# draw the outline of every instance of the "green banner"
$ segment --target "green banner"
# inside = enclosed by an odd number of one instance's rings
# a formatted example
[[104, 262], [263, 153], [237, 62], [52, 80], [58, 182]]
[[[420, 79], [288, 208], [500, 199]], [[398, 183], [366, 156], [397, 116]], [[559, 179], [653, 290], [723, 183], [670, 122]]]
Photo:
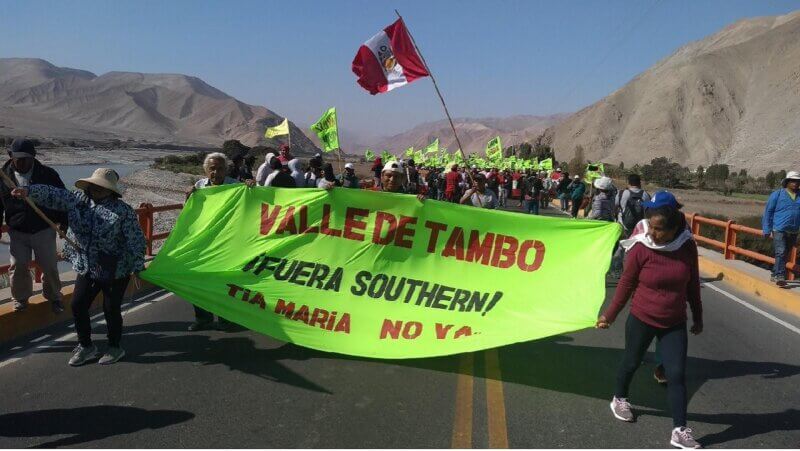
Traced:
[[[167, 241], [142, 277], [205, 309], [252, 330], [313, 349], [374, 358], [418, 358], [475, 351], [593, 327], [606, 293], [605, 274], [621, 227], [616, 223], [587, 220], [579, 221], [476, 208], [429, 200], [421, 203], [415, 196], [337, 188], [330, 190], [307, 189], [247, 188], [241, 185], [227, 185], [196, 191], [189, 199]], [[580, 277], [564, 281], [577, 268], [585, 268]]]
[[375, 155], [373, 151], [369, 149], [366, 149], [365, 154], [365, 159], [369, 161], [373, 161], [375, 159]]
[[335, 107], [332, 107], [326, 111], [316, 123], [310, 126], [310, 129], [316, 133], [322, 143], [324, 151], [328, 152], [339, 148], [338, 128], [337, 123], [337, 117]]
[[594, 180], [603, 176], [604, 172], [604, 163], [590, 163], [586, 165], [586, 170], [584, 180], [587, 183], [592, 184]]

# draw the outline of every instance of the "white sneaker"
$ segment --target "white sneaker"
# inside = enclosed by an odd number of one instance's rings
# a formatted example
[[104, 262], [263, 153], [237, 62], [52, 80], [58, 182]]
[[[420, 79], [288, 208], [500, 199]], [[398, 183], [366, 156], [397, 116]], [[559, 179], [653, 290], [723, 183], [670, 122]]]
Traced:
[[125, 351], [120, 347], [109, 347], [106, 353], [102, 357], [99, 361], [99, 364], [103, 365], [107, 365], [115, 363], [125, 356]]
[[631, 406], [627, 399], [628, 398], [618, 398], [615, 396], [610, 404], [611, 409], [614, 416], [621, 421], [632, 422], [634, 421], [634, 417], [631, 410]]
[[70, 358], [69, 363], [70, 366], [80, 366], [90, 361], [98, 358], [99, 354], [96, 346], [84, 347], [79, 344], [75, 349], [72, 357]]
[[691, 429], [684, 427], [673, 428], [671, 436], [670, 444], [675, 447], [683, 449], [699, 449], [703, 447], [693, 438]]

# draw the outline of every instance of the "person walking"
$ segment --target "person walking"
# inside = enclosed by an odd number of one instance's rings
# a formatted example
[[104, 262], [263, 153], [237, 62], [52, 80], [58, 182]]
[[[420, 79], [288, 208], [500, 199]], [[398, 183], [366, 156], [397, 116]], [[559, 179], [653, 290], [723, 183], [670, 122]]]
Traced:
[[498, 201], [497, 197], [493, 191], [487, 187], [487, 179], [485, 175], [480, 173], [474, 176], [474, 180], [475, 184], [473, 188], [467, 190], [461, 198], [459, 204], [468, 204], [477, 207], [492, 209], [497, 209], [498, 205]]
[[540, 206], [540, 198], [542, 195], [544, 189], [542, 180], [535, 171], [527, 180], [525, 184], [528, 190], [526, 198], [527, 204], [527, 212], [531, 214], [538, 215]]
[[700, 444], [694, 439], [692, 430], [687, 427], [687, 399], [685, 378], [688, 342], [686, 304], [690, 307], [692, 315], [691, 333], [697, 335], [703, 331], [703, 321], [697, 248], [690, 231], [685, 228], [685, 218], [674, 204], [678, 204], [670, 193], [660, 196], [658, 192], [652, 202], [646, 202], [646, 216], [630, 239], [620, 242], [628, 251], [623, 273], [611, 303], [597, 319], [595, 328], [608, 329], [632, 295], [631, 308], [625, 326], [625, 351], [617, 374], [616, 385], [610, 407], [615, 418], [632, 423], [635, 418], [628, 400], [630, 383], [650, 343], [655, 339], [660, 347], [661, 359], [668, 379], [667, 392], [673, 423], [669, 444], [681, 448], [701, 448]]
[[13, 197], [21, 199], [29, 196], [37, 204], [53, 210], [66, 212], [69, 217], [68, 237], [80, 247], [75, 249], [67, 242], [64, 246], [64, 253], [71, 262], [77, 275], [71, 306], [79, 343], [69, 361], [70, 366], [80, 366], [99, 357], [97, 348], [92, 342], [89, 309], [96, 296], [101, 292], [104, 296], [103, 309], [108, 331], [108, 350], [99, 360], [99, 364], [113, 364], [125, 355], [121, 342], [123, 321], [121, 313], [121, 303], [130, 279], [143, 270], [146, 242], [138, 221], [138, 217], [133, 208], [121, 200], [121, 191], [118, 185], [119, 176], [113, 169], [99, 168], [88, 178], [78, 180], [75, 185], [78, 190], [73, 192], [49, 185], [37, 184], [12, 190]]
[[569, 185], [569, 192], [570, 202], [572, 203], [571, 214], [572, 218], [577, 218], [578, 213], [582, 204], [586, 189], [585, 183], [581, 180], [579, 175], [575, 175], [573, 178], [573, 182]]
[[780, 287], [786, 287], [786, 269], [787, 258], [793, 247], [797, 245], [798, 232], [800, 231], [800, 197], [797, 193], [800, 189], [800, 171], [789, 171], [782, 182], [782, 188], [772, 192], [768, 199], [762, 219], [762, 231], [765, 236], [771, 236], [773, 240], [775, 262], [772, 269], [770, 280]]
[[[226, 175], [227, 159], [224, 153], [214, 152], [209, 154], [204, 158], [203, 167], [206, 177], [197, 181], [187, 194], [187, 199], [197, 190], [223, 185], [240, 183], [239, 181]], [[213, 328], [214, 322], [214, 315], [210, 312], [195, 305], [193, 305], [195, 316], [195, 321], [188, 326], [188, 331], [199, 331]], [[230, 330], [232, 327], [230, 323], [220, 317], [218, 321], [217, 328], [221, 330]], [[274, 154], [266, 154], [265, 163], [269, 165], [273, 161], [278, 161]], [[256, 180], [250, 179], [244, 183], [250, 187], [255, 186]], [[264, 179], [266, 182], [266, 175]]]
[[[14, 311], [21, 311], [25, 309], [33, 292], [33, 282], [29, 268], [33, 256], [43, 275], [43, 295], [49, 302], [52, 311], [57, 314], [63, 311], [60, 277], [58, 267], [56, 232], [23, 200], [12, 197], [12, 188], [2, 183], [0, 187], [0, 226], [4, 219], [9, 228], [10, 246], [10, 258], [9, 275], [12, 301]], [[14, 139], [9, 152], [10, 160], [5, 163], [1, 170], [19, 187], [27, 187], [33, 185], [46, 185], [62, 189], [66, 187], [55, 170], [39, 162], [36, 158], [36, 149], [33, 141], [25, 139]], [[61, 234], [65, 232], [68, 226], [68, 217], [67, 212], [44, 208], [43, 212], [51, 221], [60, 225]]]
[[565, 171], [560, 174], [560, 179], [558, 182], [556, 189], [560, 203], [560, 207], [561, 211], [567, 212], [569, 205], [569, 192], [568, 188], [570, 184], [569, 173]]
[[[633, 229], [644, 217], [644, 207], [643, 203], [651, 200], [650, 196], [641, 186], [641, 177], [637, 174], [630, 174], [627, 179], [628, 186], [625, 190], [619, 191], [615, 198], [615, 215], [617, 222], [621, 224], [623, 229], [621, 239], [627, 239], [632, 234]], [[617, 246], [612, 259], [611, 269], [612, 275], [617, 279], [621, 273], [625, 251], [621, 246]]]
[[604, 176], [594, 180], [593, 184], [596, 190], [595, 194], [592, 201], [592, 207], [588, 217], [586, 218], [612, 222], [615, 220], [614, 215], [614, 201], [611, 196], [612, 184], [611, 178]]

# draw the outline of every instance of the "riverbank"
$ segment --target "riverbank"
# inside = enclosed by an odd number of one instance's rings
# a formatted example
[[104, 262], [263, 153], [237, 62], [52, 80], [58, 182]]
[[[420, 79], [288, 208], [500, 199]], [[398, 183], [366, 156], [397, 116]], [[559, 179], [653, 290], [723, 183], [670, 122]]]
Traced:
[[119, 164], [153, 163], [155, 158], [162, 158], [169, 155], [183, 155], [193, 153], [195, 151], [181, 150], [171, 150], [136, 148], [116, 148], [112, 149], [96, 148], [81, 148], [60, 147], [56, 148], [37, 148], [37, 159], [46, 165], [75, 165], [106, 164], [110, 163]]

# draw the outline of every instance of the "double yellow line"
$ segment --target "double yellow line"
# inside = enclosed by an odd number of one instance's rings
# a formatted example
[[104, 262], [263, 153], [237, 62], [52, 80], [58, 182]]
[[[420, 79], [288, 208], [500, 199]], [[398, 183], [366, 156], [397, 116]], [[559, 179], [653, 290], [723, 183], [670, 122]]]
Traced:
[[[508, 439], [502, 380], [497, 349], [492, 349], [483, 352], [485, 361], [486, 401], [487, 407], [488, 433], [489, 448], [509, 448]], [[474, 360], [475, 352], [461, 355], [459, 366], [459, 375], [457, 381], [454, 424], [451, 444], [451, 448], [473, 448], [472, 432], [474, 405], [473, 401], [474, 383]]]

